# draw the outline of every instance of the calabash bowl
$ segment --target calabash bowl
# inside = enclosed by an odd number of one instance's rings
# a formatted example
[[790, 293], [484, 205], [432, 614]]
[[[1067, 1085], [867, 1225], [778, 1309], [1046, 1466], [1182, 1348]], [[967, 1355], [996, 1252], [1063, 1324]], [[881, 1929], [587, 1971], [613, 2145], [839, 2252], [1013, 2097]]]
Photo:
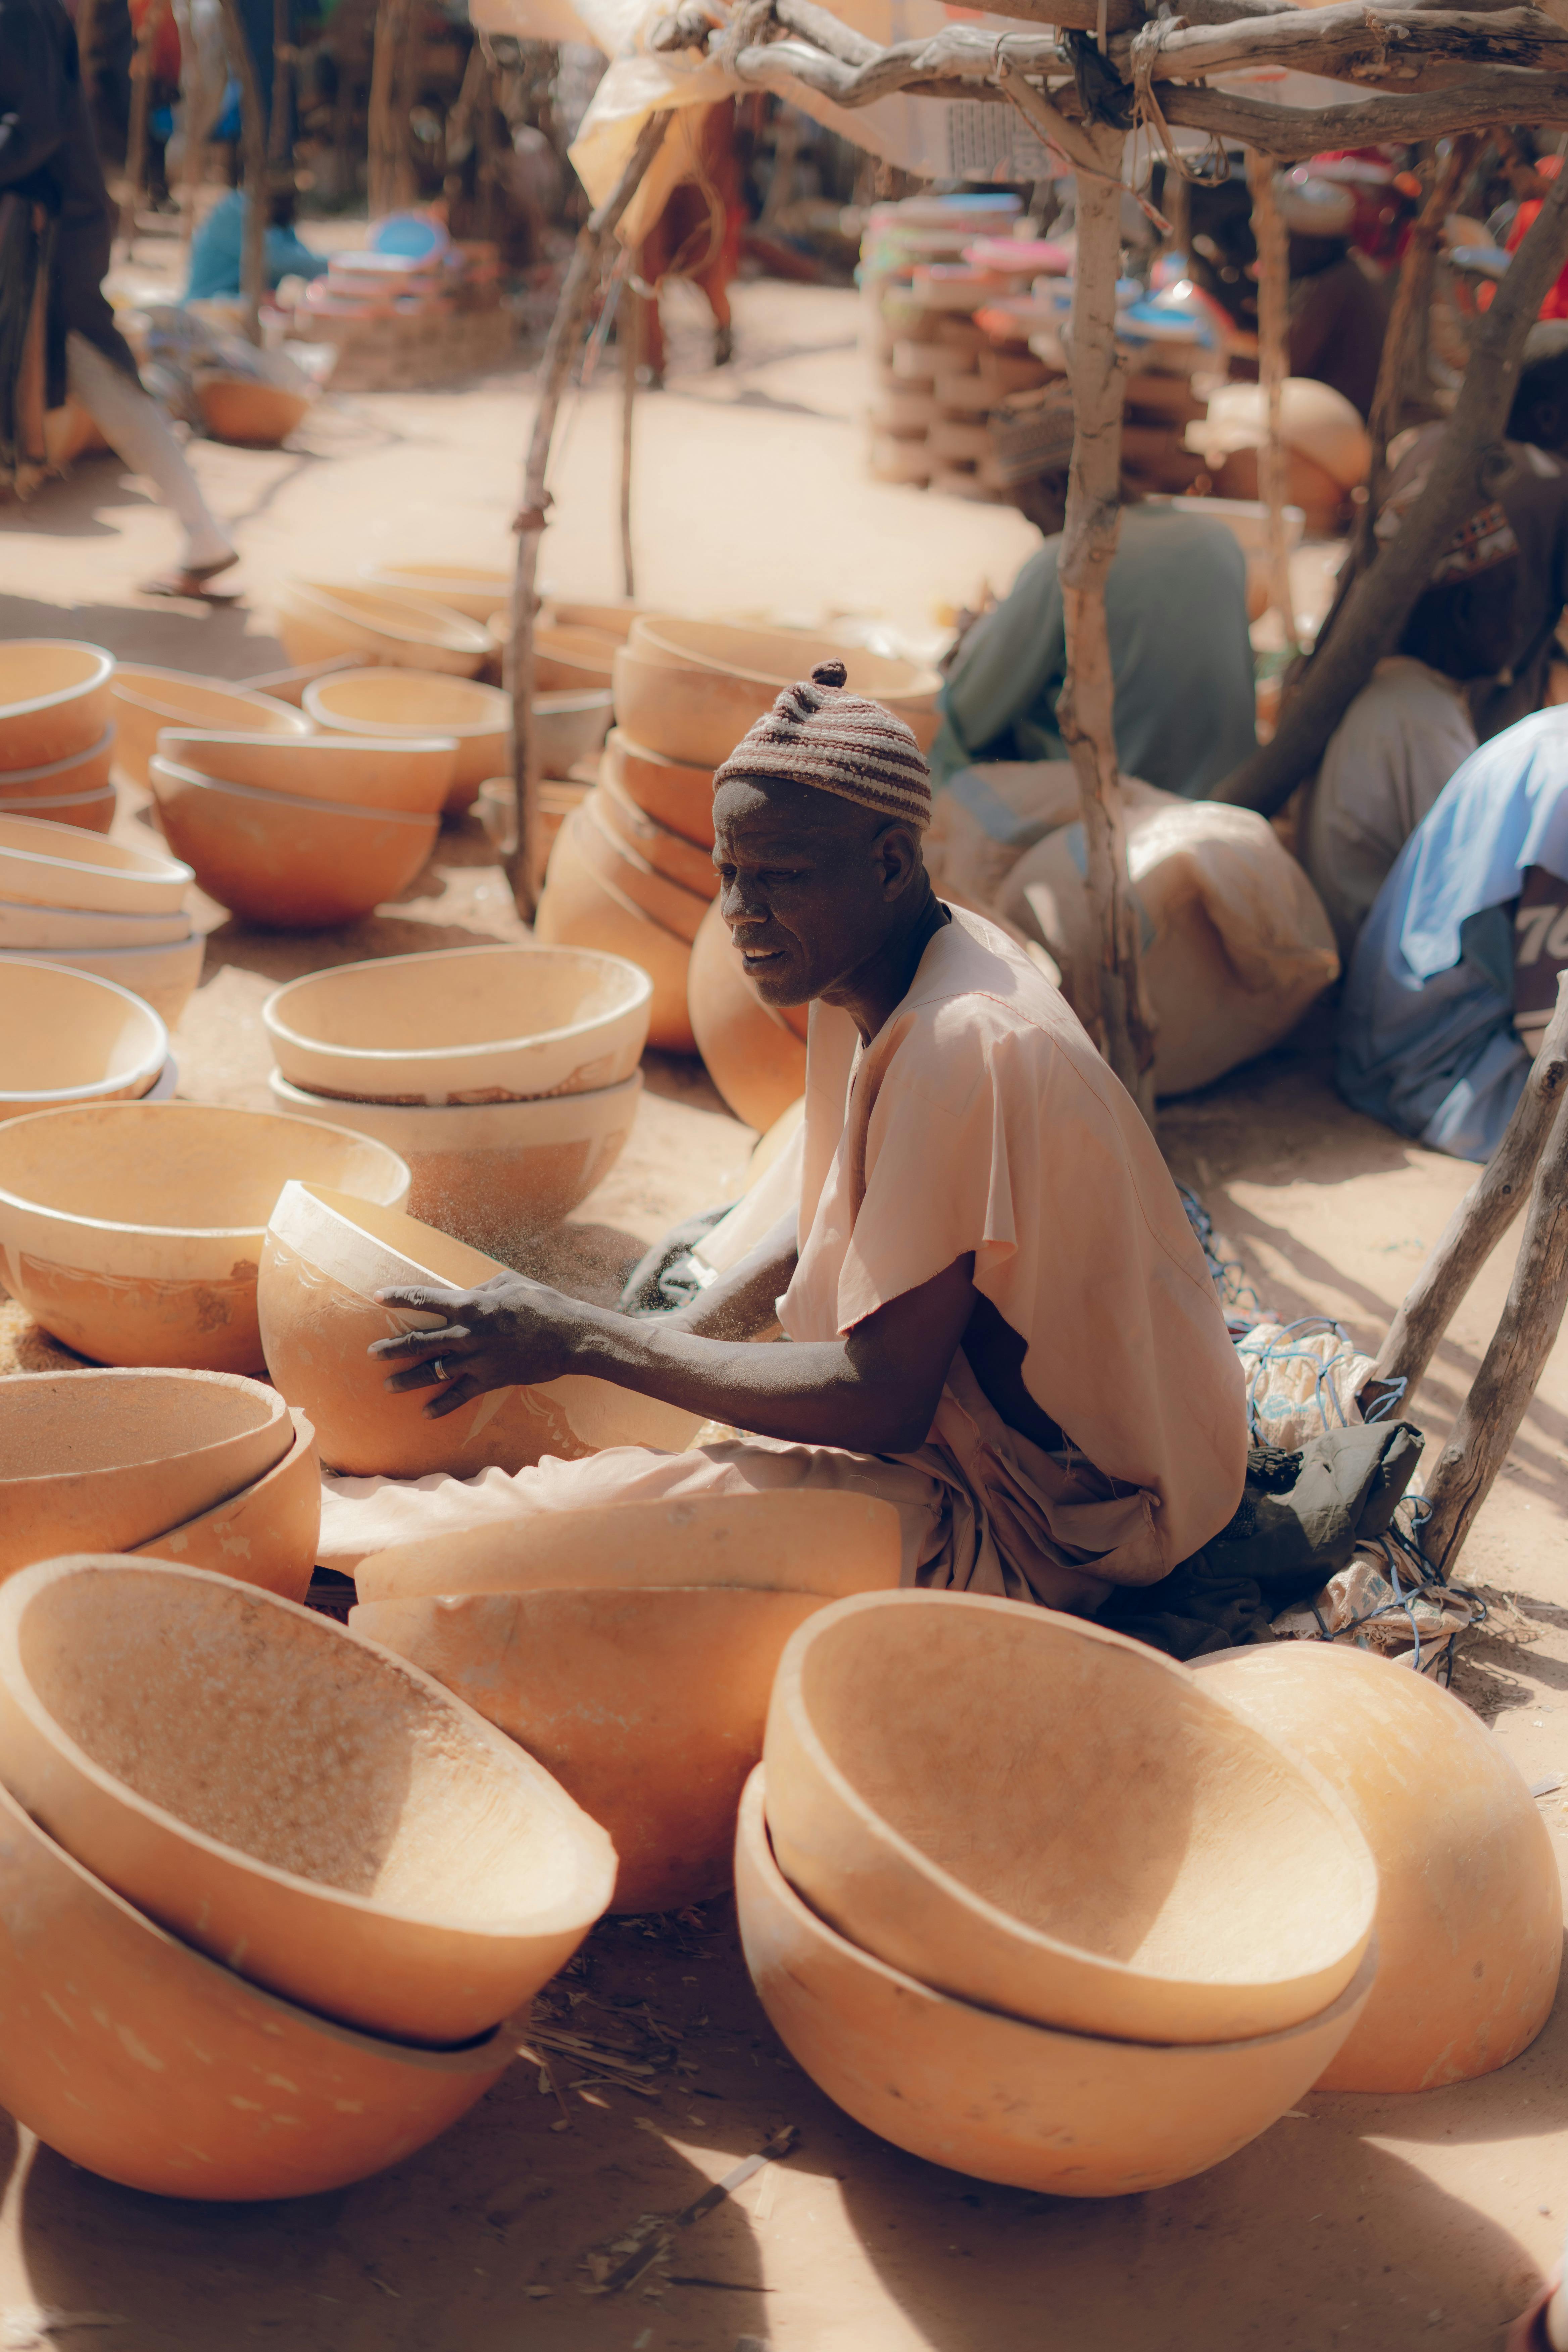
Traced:
[[169, 1055], [167, 1027], [155, 1012], [132, 991], [43, 957], [9, 951], [0, 957], [0, 1119], [79, 1104], [134, 1099], [152, 1091]]
[[164, 1562], [80, 1554], [26, 1570], [0, 1589], [0, 1780], [52, 1838], [139, 1910], [240, 1974], [343, 2024], [426, 2044], [458, 2043], [489, 2030], [557, 1973], [606, 1906], [616, 1870], [610, 1841], [540, 1766], [429, 1679], [316, 1613], [246, 1583]]
[[295, 1442], [295, 1431], [280, 1398], [260, 1382], [211, 1372], [127, 1370], [85, 1370], [17, 1375], [0, 1380], [0, 1576], [69, 1551], [125, 1551], [237, 1496], [281, 1465]]
[[437, 603], [384, 586], [375, 590], [356, 583], [289, 581], [278, 602], [279, 632], [290, 663], [300, 666], [343, 654], [355, 654], [362, 662], [438, 671], [471, 677], [496, 648], [483, 625]]
[[765, 1775], [760, 1768], [748, 1783], [740, 1810], [735, 1871], [742, 1948], [761, 2003], [786, 2048], [827, 2096], [869, 2130], [920, 2158], [975, 2178], [1059, 2196], [1110, 2197], [1160, 2188], [1215, 2166], [1268, 2129], [1312, 2084], [1363, 2012], [1376, 1969], [1376, 1945], [1370, 1943], [1348, 1985], [1319, 2015], [1274, 2033], [1221, 2044], [1154, 2046], [1049, 2029], [955, 2000], [863, 1951], [838, 1934], [793, 1890], [771, 1851], [764, 1806]]
[[612, 699], [607, 687], [540, 692], [532, 704], [534, 728], [539, 742], [542, 771], [547, 775], [564, 779], [580, 761], [590, 759], [605, 741], [612, 716]]
[[352, 1101], [308, 1093], [271, 1073], [269, 1089], [279, 1111], [348, 1127], [384, 1143], [406, 1161], [411, 1172], [408, 1213], [444, 1233], [504, 1257], [527, 1237], [560, 1223], [613, 1169], [635, 1126], [642, 1088], [641, 1072], [608, 1088], [529, 1100], [427, 1108]]
[[446, 798], [447, 808], [455, 814], [470, 805], [480, 782], [505, 763], [512, 715], [510, 698], [499, 689], [470, 679], [418, 669], [379, 666], [339, 672], [314, 682], [305, 689], [303, 708], [318, 727], [388, 742], [440, 736], [455, 740], [457, 748]]
[[115, 669], [114, 657], [102, 647], [79, 641], [23, 638], [0, 644], [0, 772], [32, 769], [80, 755], [97, 743], [112, 722], [110, 687]]
[[159, 731], [173, 728], [234, 730], [281, 737], [300, 737], [310, 732], [310, 722], [289, 705], [255, 689], [204, 676], [152, 667], [120, 667], [114, 678], [112, 691], [117, 725], [116, 761], [125, 779], [144, 786]]
[[186, 940], [192, 929], [190, 917], [183, 909], [168, 915], [115, 914], [0, 899], [0, 948], [48, 959], [60, 950], [124, 946], [169, 945]]
[[591, 627], [545, 625], [541, 621], [534, 628], [535, 682], [542, 691], [582, 692], [611, 687], [614, 659], [620, 641], [612, 634]]
[[0, 790], [0, 823], [19, 815], [88, 833], [107, 834], [114, 822], [118, 795], [112, 785], [61, 796], [27, 793], [11, 796]]
[[225, 1500], [145, 1542], [115, 1547], [139, 1557], [167, 1559], [176, 1565], [216, 1572], [303, 1604], [309, 1591], [316, 1560], [321, 1515], [320, 1469], [313, 1429], [304, 1413], [290, 1411], [292, 1444], [276, 1465]]
[[659, 1050], [689, 1055], [696, 1051], [687, 1003], [687, 978], [690, 950], [688, 941], [662, 926], [602, 875], [582, 852], [575, 830], [582, 814], [580, 808], [563, 821], [552, 845], [534, 925], [534, 936], [541, 944], [583, 948], [622, 958], [641, 967], [652, 983], [647, 1042]]
[[438, 814], [446, 803], [457, 768], [457, 747], [451, 736], [401, 740], [384, 743], [314, 734], [292, 737], [170, 728], [158, 736], [158, 756], [213, 780], [343, 806], [363, 807], [416, 815]]
[[713, 845], [711, 770], [689, 766], [647, 749], [616, 726], [606, 738], [603, 774], [658, 822], [697, 846], [710, 850]]
[[360, 1601], [495, 1592], [679, 1586], [807, 1592], [831, 1599], [863, 1591], [897, 1588], [900, 1565], [900, 1522], [892, 1505], [861, 1494], [781, 1490], [751, 1494], [683, 1496], [531, 1514], [523, 1535], [516, 1523], [476, 1528], [379, 1551], [360, 1563], [354, 1574]]
[[166, 1102], [66, 1108], [13, 1119], [0, 1128], [0, 1245], [5, 1286], [47, 1330], [83, 1355], [111, 1365], [189, 1367], [252, 1374], [265, 1369], [257, 1313], [257, 1274], [267, 1221], [284, 1185], [296, 1173], [335, 1181], [394, 1206], [406, 1198], [410, 1174], [398, 1157], [371, 1139], [317, 1122], [214, 1105]]
[[0, 2104], [69, 2161], [132, 2189], [185, 2199], [247, 2200], [308, 2195], [344, 2186], [405, 2158], [464, 2115], [507, 2069], [517, 2048], [517, 2030], [504, 2025], [458, 2051], [429, 2051], [351, 2031], [270, 1994], [168, 1935], [68, 1855], [0, 1787], [0, 2000], [9, 2029], [0, 2040]]
[[771, 1127], [804, 1092], [806, 1055], [805, 1029], [808, 1006], [776, 1009], [765, 1003], [745, 972], [718, 904], [713, 904], [700, 927], [692, 949], [688, 975], [688, 1009], [698, 1050], [717, 1088], [737, 1118], [762, 1132]]
[[1293, 1641], [1200, 1661], [1199, 1688], [1214, 1690], [1333, 1787], [1357, 1822], [1378, 1867], [1376, 1931], [1382, 1958], [1377, 1984], [1358, 2024], [1324, 2071], [1322, 2087], [1360, 2092], [1411, 2092], [1470, 2079], [1508, 2063], [1537, 2036], [1553, 2006], [1563, 1948], [1562, 1896], [1550, 1834], [1521, 1774], [1503, 1747], [1462, 1702], [1422, 1675], [1348, 1645]]
[[[41, 951], [57, 969], [66, 970], [109, 983], [138, 998], [153, 1011], [168, 1031], [174, 1029], [199, 981], [205, 959], [205, 938], [187, 924], [181, 938], [159, 944], [58, 947]], [[0, 949], [0, 968], [36, 959], [40, 951], [31, 951], [25, 957], [8, 949]]]
[[981, 1595], [911, 1591], [847, 1599], [801, 1632], [781, 1663], [767, 1731], [770, 1830], [783, 1874], [821, 1916], [863, 1949], [954, 1998], [1072, 2032], [1153, 2042], [1221, 2042], [1273, 2032], [1321, 2013], [1352, 1980], [1371, 1938], [1378, 1887], [1372, 1858], [1346, 1808], [1324, 1783], [1173, 1661], [1079, 1619]]
[[172, 915], [182, 911], [186, 887], [195, 878], [189, 867], [160, 852], [85, 837], [78, 829], [27, 816], [0, 815], [0, 897], [12, 903], [124, 915]]
[[457, 611], [478, 622], [484, 622], [510, 598], [513, 576], [510, 569], [473, 566], [447, 562], [416, 562], [394, 560], [366, 564], [362, 576], [366, 587], [389, 587], [411, 593]]
[[467, 1477], [492, 1465], [513, 1473], [548, 1454], [570, 1460], [614, 1445], [642, 1444], [679, 1452], [696, 1431], [698, 1417], [592, 1377], [571, 1375], [550, 1383], [490, 1391], [458, 1412], [435, 1420], [424, 1415], [426, 1391], [388, 1391], [384, 1381], [400, 1367], [368, 1356], [370, 1344], [401, 1331], [438, 1327], [442, 1317], [378, 1305], [375, 1293], [394, 1286], [472, 1287], [508, 1270], [499, 1262], [408, 1216], [312, 1183], [286, 1185], [272, 1213], [257, 1293], [268, 1374], [288, 1401], [306, 1412], [315, 1426], [323, 1462], [341, 1473], [412, 1477], [440, 1470]]
[[586, 803], [597, 822], [657, 873], [701, 898], [712, 901], [720, 892], [720, 877], [710, 853], [647, 814], [612, 778], [604, 775]]
[[768, 710], [784, 687], [808, 677], [814, 666], [829, 657], [845, 661], [851, 692], [871, 696], [912, 727], [923, 749], [935, 736], [941, 680], [912, 664], [854, 648], [837, 648], [821, 634], [645, 615], [633, 624], [626, 646], [616, 657], [614, 679], [616, 723], [638, 742], [674, 760], [711, 770], [729, 755], [752, 723]]
[[0, 789], [6, 800], [62, 798], [101, 793], [109, 782], [115, 741], [115, 728], [111, 722], [96, 741], [84, 750], [32, 768], [0, 770]]
[[571, 835], [578, 856], [616, 896], [690, 945], [711, 902], [707, 896], [668, 879], [614, 830], [595, 803], [596, 794], [591, 793], [562, 827]]
[[283, 929], [321, 929], [354, 922], [404, 890], [423, 867], [437, 835], [440, 817], [332, 803], [217, 782], [154, 755], [148, 772], [162, 826], [171, 846], [192, 865], [201, 887], [238, 917], [263, 926]]
[[647, 1034], [651, 986], [644, 971], [625, 960], [576, 950], [496, 945], [393, 957], [334, 967], [288, 983], [268, 997], [262, 1013], [281, 1076], [300, 1088], [363, 1102], [433, 1106], [481, 1105], [597, 1091], [618, 1085], [637, 1070]]
[[349, 1626], [422, 1667], [528, 1749], [609, 1832], [620, 1861], [611, 1908], [636, 1913], [675, 1907], [721, 1893], [731, 1882], [736, 1813], [742, 1788], [761, 1753], [769, 1688], [780, 1654], [794, 1630], [826, 1603], [809, 1591], [664, 1588], [483, 1593], [361, 1603], [351, 1613]]
[[315, 394], [236, 376], [206, 375], [196, 387], [196, 397], [206, 433], [216, 440], [243, 446], [279, 447], [307, 413]]

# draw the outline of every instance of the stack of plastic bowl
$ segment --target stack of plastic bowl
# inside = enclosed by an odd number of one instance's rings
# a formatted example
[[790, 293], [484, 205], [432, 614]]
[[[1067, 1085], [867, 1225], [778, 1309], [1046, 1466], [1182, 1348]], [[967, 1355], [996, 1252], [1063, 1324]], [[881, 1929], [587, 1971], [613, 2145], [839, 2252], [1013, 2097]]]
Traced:
[[310, 733], [310, 722], [289, 704], [262, 691], [205, 676], [153, 667], [121, 666], [116, 672], [111, 687], [116, 716], [116, 764], [122, 780], [144, 788], [160, 731], [169, 728], [241, 730], [252, 734], [288, 738]]
[[309, 1588], [320, 1530], [320, 1481], [314, 1434], [308, 1421], [257, 1380], [205, 1370], [121, 1369], [20, 1375], [0, 1380], [0, 1580], [40, 1560], [83, 1549], [146, 1554], [234, 1577], [302, 1601]]
[[538, 1763], [430, 1678], [310, 1611], [258, 1587], [161, 1559], [80, 1552], [20, 1570], [0, 1590], [0, 2003], [9, 2025], [0, 2053], [0, 2099], [18, 2122], [72, 2161], [131, 2188], [184, 2198], [267, 2200], [339, 2188], [407, 2157], [469, 2109], [511, 2063], [532, 1995], [566, 1962], [607, 1904], [616, 1865], [610, 1840]]
[[363, 662], [474, 677], [496, 652], [495, 641], [484, 625], [437, 601], [391, 585], [296, 579], [285, 583], [278, 605], [279, 633], [291, 664], [305, 665], [348, 653]]
[[371, 1138], [310, 1120], [212, 1105], [167, 1102], [84, 1103], [13, 1118], [0, 1125], [0, 1280], [39, 1325], [76, 1352], [99, 1363], [136, 1367], [182, 1367], [255, 1375], [265, 1369], [257, 1307], [258, 1269], [267, 1222], [286, 1184], [308, 1177], [395, 1209], [408, 1196], [409, 1169], [395, 1154]]
[[45, 961], [9, 955], [0, 964], [0, 1121], [58, 1108], [142, 1099], [153, 1093], [170, 1066], [167, 1029], [149, 1005], [125, 989]]
[[244, 920], [273, 929], [312, 929], [353, 923], [403, 892], [423, 868], [434, 845], [457, 770], [458, 748], [451, 735], [408, 736], [390, 742], [304, 733], [286, 735], [179, 728], [163, 730], [147, 774], [165, 838], [193, 868], [202, 889]]
[[0, 974], [13, 962], [47, 961], [128, 990], [153, 1008], [166, 1027], [173, 1029], [200, 977], [205, 947], [185, 904], [191, 868], [154, 851], [109, 842], [75, 827], [27, 818], [0, 815]]
[[20, 814], [102, 833], [112, 824], [116, 800], [110, 776], [115, 744], [114, 712], [110, 699], [114, 657], [101, 647], [76, 641], [19, 638], [0, 646], [0, 817]]
[[289, 983], [268, 999], [263, 1014], [277, 1065], [270, 1085], [281, 1110], [354, 1129], [395, 1150], [412, 1169], [411, 1213], [451, 1234], [504, 1257], [521, 1240], [561, 1222], [613, 1168], [637, 1118], [651, 991], [646, 973], [624, 961], [586, 951], [498, 945], [393, 957], [325, 970]]
[[640, 1445], [679, 1454], [696, 1433], [699, 1417], [598, 1378], [573, 1375], [543, 1384], [512, 1386], [484, 1397], [475, 1410], [430, 1418], [421, 1390], [389, 1391], [387, 1374], [399, 1369], [367, 1354], [375, 1341], [443, 1319], [379, 1303], [378, 1293], [400, 1286], [471, 1289], [508, 1271], [500, 1262], [416, 1219], [314, 1183], [290, 1182], [279, 1198], [266, 1234], [256, 1295], [267, 1371], [281, 1394], [310, 1418], [326, 1467], [347, 1474], [412, 1478], [440, 1471], [466, 1478], [493, 1466], [512, 1473], [550, 1455], [571, 1460], [614, 1446]]
[[764, 1002], [747, 975], [717, 903], [700, 925], [691, 953], [688, 979], [689, 1012], [697, 1048], [716, 1087], [736, 1117], [761, 1131], [765, 1131], [805, 1090], [808, 1004], [776, 1009]]
[[1325, 2074], [1366, 2008], [1377, 1967], [1378, 1869], [1351, 1811], [1322, 1778], [1183, 1665], [1083, 1621], [978, 1595], [910, 1591], [842, 1601], [802, 1625], [783, 1654], [769, 1708], [763, 1759], [742, 1808], [736, 1868], [742, 1948], [762, 2002], [789, 2051], [837, 2104], [898, 2146], [963, 2172], [1054, 2194], [1102, 2197], [1156, 2188], [1208, 2168], [1263, 2132]]
[[525, 1535], [504, 1524], [386, 1549], [360, 1564], [352, 1627], [432, 1674], [526, 1748], [611, 1834], [620, 1861], [612, 1908], [631, 1912], [667, 1909], [713, 1895], [731, 1885], [739, 1796], [761, 1753], [769, 1692], [782, 1650], [798, 1626], [843, 1595], [894, 1589], [902, 1549], [898, 1517], [890, 1504], [858, 1494], [784, 1491], [628, 1503], [531, 1517]]

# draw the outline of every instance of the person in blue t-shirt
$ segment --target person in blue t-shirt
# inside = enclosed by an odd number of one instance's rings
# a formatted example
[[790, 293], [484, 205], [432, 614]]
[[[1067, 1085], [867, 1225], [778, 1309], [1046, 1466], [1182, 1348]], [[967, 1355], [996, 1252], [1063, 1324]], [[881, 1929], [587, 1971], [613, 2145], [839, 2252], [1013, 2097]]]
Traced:
[[[195, 229], [191, 247], [189, 280], [182, 299], [185, 301], [238, 296], [241, 292], [243, 251], [248, 202], [243, 190], [235, 185], [218, 203]], [[313, 278], [328, 270], [328, 258], [303, 244], [293, 229], [296, 193], [292, 176], [280, 175], [268, 185], [268, 220], [264, 247], [266, 284], [274, 289], [287, 275]]]

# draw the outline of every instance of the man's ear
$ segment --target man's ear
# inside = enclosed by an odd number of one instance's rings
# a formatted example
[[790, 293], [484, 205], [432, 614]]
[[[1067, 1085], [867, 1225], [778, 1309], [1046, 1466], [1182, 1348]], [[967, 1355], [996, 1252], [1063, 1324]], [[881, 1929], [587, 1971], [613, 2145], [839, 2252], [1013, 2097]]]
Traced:
[[885, 899], [890, 904], [900, 898], [923, 868], [923, 857], [918, 835], [909, 825], [894, 820], [882, 828], [874, 843], [873, 855]]

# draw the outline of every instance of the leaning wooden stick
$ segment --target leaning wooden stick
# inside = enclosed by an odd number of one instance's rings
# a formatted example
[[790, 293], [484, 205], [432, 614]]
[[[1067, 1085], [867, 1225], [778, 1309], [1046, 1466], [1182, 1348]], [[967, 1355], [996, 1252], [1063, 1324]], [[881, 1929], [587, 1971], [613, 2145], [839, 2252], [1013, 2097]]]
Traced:
[[1406, 1411], [1438, 1345], [1479, 1272], [1520, 1212], [1568, 1086], [1568, 976], [1559, 982], [1558, 1001], [1518, 1106], [1493, 1158], [1464, 1197], [1392, 1322], [1366, 1385], [1405, 1381], [1400, 1410]]
[[1504, 1311], [1426, 1491], [1431, 1508], [1420, 1538], [1428, 1559], [1445, 1576], [1451, 1571], [1467, 1535], [1512, 1445], [1561, 1326], [1568, 1301], [1568, 1102], [1561, 1102], [1531, 1187], [1525, 1227]]
[[550, 504], [545, 481], [556, 418], [580, 341], [582, 325], [606, 239], [615, 232], [661, 143], [670, 117], [662, 110], [647, 118], [615, 188], [580, 229], [553, 317], [540, 368], [537, 403], [525, 469], [521, 509], [512, 525], [518, 536], [511, 612], [511, 634], [507, 651], [507, 688], [512, 707], [512, 769], [516, 806], [515, 835], [506, 866], [514, 898], [524, 920], [531, 921], [540, 888], [535, 861], [540, 835], [538, 742], [532, 719], [535, 667], [533, 639], [539, 549]]
[[253, 344], [260, 341], [259, 306], [264, 288], [267, 215], [267, 128], [254, 58], [238, 0], [219, 0], [230, 63], [240, 85], [246, 215], [242, 250], [241, 284], [245, 331]]
[[1267, 436], [1259, 454], [1258, 489], [1268, 513], [1269, 593], [1283, 628], [1286, 654], [1293, 656], [1297, 649], [1297, 629], [1286, 516], [1289, 461], [1282, 439], [1282, 393], [1289, 373], [1288, 233], [1274, 186], [1274, 161], [1251, 149], [1247, 159], [1258, 272], [1258, 375], [1265, 397]]

